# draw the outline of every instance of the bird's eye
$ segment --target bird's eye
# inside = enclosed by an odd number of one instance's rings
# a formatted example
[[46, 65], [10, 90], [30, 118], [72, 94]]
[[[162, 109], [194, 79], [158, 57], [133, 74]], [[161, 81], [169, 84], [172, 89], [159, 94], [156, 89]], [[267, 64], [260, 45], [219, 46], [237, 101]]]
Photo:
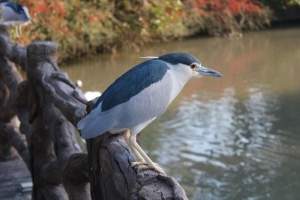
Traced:
[[194, 64], [193, 62], [190, 66], [191, 69], [194, 69], [196, 66], [195, 62]]

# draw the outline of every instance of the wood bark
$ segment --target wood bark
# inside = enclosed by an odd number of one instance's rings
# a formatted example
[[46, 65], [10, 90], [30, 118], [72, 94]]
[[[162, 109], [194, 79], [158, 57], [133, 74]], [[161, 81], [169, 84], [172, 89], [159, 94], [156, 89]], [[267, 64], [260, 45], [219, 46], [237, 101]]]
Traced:
[[[69, 85], [59, 79], [60, 75], [59, 69], [56, 63], [56, 56], [57, 44], [50, 42], [37, 42], [28, 46], [28, 61], [27, 74], [29, 90], [29, 106], [30, 112], [29, 119], [32, 125], [31, 150], [32, 148], [32, 175], [34, 186], [32, 195], [34, 199], [90, 199], [88, 179], [86, 178], [72, 185], [70, 183], [67, 174], [71, 174], [68, 169], [72, 168], [71, 166], [65, 167], [69, 164], [75, 164], [75, 169], [79, 162], [69, 162], [69, 158], [73, 155], [81, 152], [80, 148], [76, 140], [73, 127], [55, 106], [51, 98], [47, 93], [48, 87], [59, 89], [54, 91], [62, 98], [69, 98], [62, 95], [69, 93]], [[86, 157], [79, 157], [79, 159], [86, 159]], [[66, 115], [70, 117], [69, 112]], [[66, 111], [69, 108], [65, 107]], [[65, 182], [65, 188], [63, 184]]]
[[1, 54], [7, 58], [9, 60], [13, 62], [17, 65], [21, 67], [24, 71], [26, 70], [27, 62], [27, 48], [22, 45], [16, 43], [12, 41], [11, 40], [9, 36], [9, 29], [7, 26], [1, 25], [0, 26], [0, 54]]
[[[48, 112], [39, 112], [39, 110], [43, 110], [43, 106], [39, 107], [40, 101], [44, 102], [50, 102], [49, 98], [46, 92], [32, 87], [43, 88], [34, 82], [37, 80], [18, 82], [20, 84], [14, 84], [14, 92], [10, 92], [8, 87], [1, 87], [10, 84], [14, 79], [7, 73], [11, 68], [6, 65], [1, 65], [2, 60], [10, 64], [9, 59], [20, 66], [23, 70], [27, 70], [27, 48], [11, 41], [8, 34], [8, 27], [0, 26], [0, 62], [0, 66], [4, 66], [0, 69], [1, 73], [5, 79], [1, 85], [0, 90], [5, 92], [0, 92], [1, 96], [7, 101], [0, 101], [1, 109], [1, 113], [5, 113], [6, 118], [10, 119], [16, 112], [21, 123], [20, 126], [13, 124], [7, 119], [5, 124], [0, 122], [0, 143], [9, 144], [14, 144], [17, 148], [19, 155], [25, 158], [24, 152], [31, 152], [31, 159], [24, 160], [29, 167], [32, 174], [32, 179], [34, 179], [34, 191], [32, 197], [34, 199], [90, 199], [89, 184], [86, 178], [80, 184], [79, 177], [75, 182], [74, 175], [69, 178], [69, 171], [79, 170], [79, 165], [83, 170], [81, 159], [87, 161], [85, 153], [85, 158], [73, 156], [80, 152], [79, 147], [74, 137], [73, 128], [62, 115], [53, 105], [46, 105], [47, 109], [51, 114], [47, 118], [32, 113], [45, 114]], [[34, 145], [31, 141], [31, 126], [28, 121], [31, 116], [31, 122], [40, 123], [42, 124], [33, 126], [35, 135], [33, 137]], [[38, 57], [46, 54], [43, 49], [39, 49], [40, 54], [34, 56]], [[33, 91], [41, 91], [43, 94], [39, 96]], [[42, 117], [44, 121], [40, 119], [35, 120], [35, 117]], [[44, 141], [43, 134], [47, 135]], [[22, 145], [23, 144], [29, 144], [29, 147]], [[65, 194], [67, 189], [69, 197]], [[53, 107], [54, 113], [50, 112]], [[31, 115], [27, 114], [29, 109]], [[2, 111], [12, 111], [14, 112], [2, 112]], [[46, 139], [51, 137], [52, 141]], [[10, 97], [14, 97], [13, 102]], [[37, 134], [40, 130], [42, 134]], [[5, 141], [2, 136], [6, 136]], [[20, 141], [15, 141], [16, 137]], [[26, 138], [20, 132], [26, 135]], [[48, 59], [45, 55], [44, 59]], [[68, 159], [72, 156], [72, 159]], [[11, 96], [5, 95], [10, 94]]]
[[92, 197], [95, 200], [126, 199], [150, 199], [148, 200], [157, 199], [173, 199], [180, 200], [187, 199], [184, 191], [176, 180], [169, 176], [158, 173], [152, 170], [137, 170], [137, 168], [132, 168], [131, 163], [136, 160], [130, 149], [126, 143], [123, 134], [113, 135], [106, 133], [105, 135], [92, 139], [88, 140], [89, 158], [89, 164], [91, 172], [90, 176]]
[[[8, 160], [18, 158], [20, 155], [29, 168], [29, 153], [28, 149], [27, 142], [23, 134], [20, 133], [19, 126], [19, 121], [16, 115], [17, 115], [18, 111], [16, 105], [18, 89], [18, 86], [22, 79], [15, 66], [14, 63], [11, 62], [3, 55], [0, 49], [0, 160]], [[2, 45], [3, 40], [6, 41], [10, 41], [7, 29], [0, 26], [0, 44]]]

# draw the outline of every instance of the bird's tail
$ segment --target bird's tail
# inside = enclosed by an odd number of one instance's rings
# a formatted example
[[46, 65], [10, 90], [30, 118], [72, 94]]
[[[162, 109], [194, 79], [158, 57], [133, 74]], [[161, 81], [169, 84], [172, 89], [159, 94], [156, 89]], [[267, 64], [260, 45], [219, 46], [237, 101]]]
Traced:
[[77, 129], [80, 133], [80, 135], [83, 130], [85, 126], [86, 117], [82, 119], [77, 123]]
[[112, 127], [113, 127], [113, 121], [112, 119], [105, 116], [102, 116], [93, 110], [93, 111], [84, 118], [80, 120], [77, 124], [77, 128], [80, 133], [82, 138], [84, 139], [88, 139], [99, 136], [108, 130]]

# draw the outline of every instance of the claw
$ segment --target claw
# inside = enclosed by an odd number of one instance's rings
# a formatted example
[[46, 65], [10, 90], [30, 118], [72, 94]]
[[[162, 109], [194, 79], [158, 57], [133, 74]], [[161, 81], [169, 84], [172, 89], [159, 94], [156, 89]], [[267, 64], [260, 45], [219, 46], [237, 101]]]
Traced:
[[[147, 165], [147, 162], [144, 160], [140, 160], [136, 162], [132, 162], [131, 166], [133, 167], [141, 165]], [[158, 164], [153, 162], [154, 166], [158, 167]]]
[[152, 169], [156, 171], [157, 172], [165, 174], [165, 173], [161, 167], [159, 167], [157, 163], [153, 163], [153, 164], [154, 165], [150, 166], [144, 161], [139, 161], [137, 162], [132, 162], [132, 165], [130, 166], [134, 167], [137, 166], [137, 170], [143, 170]]
[[155, 169], [154, 170], [159, 173], [166, 174], [161, 167], [160, 167], [156, 164], [152, 166], [146, 165], [140, 165], [138, 166], [138, 170]]
[[142, 161], [132, 162], [131, 166], [133, 167], [142, 165], [146, 165], [147, 163], [146, 164], [145, 160], [140, 160]]

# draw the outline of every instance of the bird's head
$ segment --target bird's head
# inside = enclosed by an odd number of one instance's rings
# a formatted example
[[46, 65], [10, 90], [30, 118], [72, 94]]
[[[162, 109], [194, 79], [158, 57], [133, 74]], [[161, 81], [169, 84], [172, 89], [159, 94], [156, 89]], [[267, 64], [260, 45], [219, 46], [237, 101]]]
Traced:
[[201, 63], [198, 63], [194, 62], [189, 65], [189, 66], [192, 71], [193, 76], [196, 77], [211, 76], [218, 77], [222, 77], [224, 76], [220, 73], [212, 69], [202, 66]]
[[215, 77], [222, 77], [222, 74], [212, 69], [202, 66], [199, 60], [193, 56], [189, 54], [185, 53], [171, 53], [159, 57], [159, 59], [160, 59], [172, 65], [173, 66], [178, 66], [185, 70], [186, 71], [190, 72], [190, 75], [193, 77], [214, 76]]

